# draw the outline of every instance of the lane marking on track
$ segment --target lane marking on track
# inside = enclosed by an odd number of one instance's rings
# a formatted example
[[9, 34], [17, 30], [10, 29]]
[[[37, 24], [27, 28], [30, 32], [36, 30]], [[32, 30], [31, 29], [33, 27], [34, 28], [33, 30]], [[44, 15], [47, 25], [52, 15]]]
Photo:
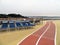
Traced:
[[40, 28], [30, 34], [24, 38], [19, 42], [18, 43], [17, 45], [18, 45], [27, 38], [34, 33], [40, 29], [44, 27], [43, 26], [45, 26], [47, 22], [45, 22], [44, 25], [40, 27]]
[[55, 45], [56, 45], [56, 41], [57, 35], [57, 27], [55, 22], [53, 22], [55, 25], [55, 39], [54, 37], [55, 42], [54, 40]]
[[42, 33], [38, 40], [37, 39], [36, 45], [38, 45], [38, 44], [40, 40], [50, 27], [51, 23], [49, 23], [49, 25], [46, 30]]

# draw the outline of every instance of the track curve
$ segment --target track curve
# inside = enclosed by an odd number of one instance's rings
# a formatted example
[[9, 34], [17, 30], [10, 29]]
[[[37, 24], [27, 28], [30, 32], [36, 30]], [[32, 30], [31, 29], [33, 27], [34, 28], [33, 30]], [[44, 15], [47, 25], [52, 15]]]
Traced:
[[[54, 45], [54, 41], [55, 31], [55, 24], [54, 26], [53, 22], [47, 22], [43, 27], [28, 37], [18, 44], [20, 45]], [[40, 38], [40, 39], [39, 40], [39, 38]], [[51, 44], [50, 43], [51, 41]]]

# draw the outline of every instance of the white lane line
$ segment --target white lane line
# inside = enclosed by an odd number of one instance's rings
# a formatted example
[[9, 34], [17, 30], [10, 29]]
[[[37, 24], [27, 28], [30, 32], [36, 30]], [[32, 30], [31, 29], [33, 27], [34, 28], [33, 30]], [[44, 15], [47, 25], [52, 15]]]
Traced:
[[55, 24], [55, 35], [54, 42], [55, 44], [53, 45], [56, 45], [56, 41], [57, 35], [57, 27], [55, 23], [56, 22], [52, 22]]
[[[27, 36], [20, 41], [19, 41], [17, 45], [18, 45], [24, 41], [24, 40], [37, 31], [45, 26], [47, 22], [45, 22], [43, 26], [42, 26], [38, 29]], [[48, 23], [49, 23], [49, 22], [48, 21]]]
[[38, 45], [38, 44], [40, 40], [50, 27], [51, 24], [49, 22], [49, 25], [46, 30], [42, 33], [38, 40], [37, 39], [36, 45]]

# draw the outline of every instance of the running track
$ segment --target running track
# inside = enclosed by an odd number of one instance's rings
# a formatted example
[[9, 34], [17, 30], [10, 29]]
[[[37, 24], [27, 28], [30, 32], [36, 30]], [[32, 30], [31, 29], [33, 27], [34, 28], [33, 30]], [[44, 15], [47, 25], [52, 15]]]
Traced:
[[46, 22], [46, 24], [41, 28], [37, 31], [31, 35], [29, 36], [21, 42], [20, 41], [19, 45], [55, 45], [55, 24], [52, 22]]

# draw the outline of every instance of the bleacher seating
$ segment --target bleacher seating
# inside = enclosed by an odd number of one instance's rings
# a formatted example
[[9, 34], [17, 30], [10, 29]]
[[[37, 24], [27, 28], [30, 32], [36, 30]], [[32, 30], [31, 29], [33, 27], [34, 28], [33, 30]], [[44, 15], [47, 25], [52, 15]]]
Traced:
[[18, 22], [17, 20], [17, 22], [11, 21], [8, 22], [3, 23], [5, 22], [3, 22], [0, 27], [2, 27], [0, 29], [2, 29], [6, 30], [7, 28], [11, 29], [20, 28], [18, 29], [23, 28], [21, 29], [26, 28], [31, 27], [36, 25], [29, 23], [31, 22], [27, 21], [29, 22], [25, 21], [21, 22], [23, 21]]
[[22, 27], [23, 26], [19, 23], [21, 22], [16, 22], [16, 26], [18, 27]]
[[26, 22], [21, 22], [21, 23], [23, 27], [27, 27], [28, 25], [27, 26]]
[[7, 23], [3, 23], [1, 27], [2, 30], [4, 30], [8, 29], [8, 24]]
[[8, 28], [8, 24], [7, 23], [3, 23], [1, 28], [5, 29]]
[[34, 26], [36, 25], [29, 23], [31, 22], [26, 22], [28, 26]]
[[15, 24], [13, 23], [9, 23], [9, 28], [15, 28]]

